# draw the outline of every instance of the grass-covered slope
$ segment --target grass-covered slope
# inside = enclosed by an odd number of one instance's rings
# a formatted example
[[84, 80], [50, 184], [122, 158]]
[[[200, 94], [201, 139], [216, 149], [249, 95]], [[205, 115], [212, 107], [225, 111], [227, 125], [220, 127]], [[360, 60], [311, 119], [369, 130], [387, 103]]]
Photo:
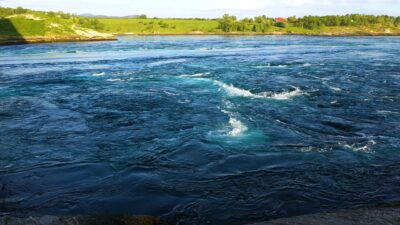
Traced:
[[147, 19], [141, 18], [107, 18], [99, 19], [100, 23], [104, 25], [99, 29], [103, 32], [118, 34], [217, 34], [291, 34], [314, 35], [400, 35], [400, 17], [366, 15], [356, 14], [351, 15], [335, 16], [324, 16], [320, 17], [314, 16], [307, 16], [300, 18], [293, 17], [285, 18], [269, 18], [265, 16], [260, 16], [253, 18], [246, 18], [239, 20], [235, 16], [225, 15], [219, 19], [163, 19], [151, 18]]
[[113, 34], [147, 35], [192, 34], [248, 34], [252, 35], [261, 34], [289, 34], [312, 35], [400, 35], [400, 17], [365, 15], [358, 14], [326, 16], [307, 16], [299, 18], [294, 17], [284, 18], [271, 18], [264, 16], [259, 16], [252, 18], [237, 19], [236, 17], [227, 14], [218, 19], [170, 19], [148, 18], [144, 15], [138, 18], [87, 18], [61, 12], [50, 12], [36, 11], [20, 8], [13, 9], [0, 7], [0, 44], [32, 42], [70, 41], [93, 40], [105, 40], [114, 39]]
[[189, 19], [153, 19], [125, 18], [105, 18], [103, 19], [99, 19], [100, 23], [103, 24], [101, 31], [109, 33], [118, 34], [178, 34], [205, 33], [211, 33], [222, 32], [218, 28], [219, 24], [217, 20]]
[[35, 11], [21, 8], [13, 9], [0, 7], [0, 43], [21, 42], [37, 42], [78, 40], [92, 40], [113, 39], [112, 35], [106, 34], [96, 31], [102, 28], [98, 20], [79, 17], [60, 12], [59, 13]]

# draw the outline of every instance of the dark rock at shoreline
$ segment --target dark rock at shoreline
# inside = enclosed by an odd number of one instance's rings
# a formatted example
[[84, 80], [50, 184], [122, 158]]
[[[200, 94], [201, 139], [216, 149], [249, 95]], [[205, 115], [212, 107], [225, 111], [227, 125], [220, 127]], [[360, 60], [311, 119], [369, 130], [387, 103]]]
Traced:
[[132, 216], [122, 215], [120, 216], [46, 216], [38, 217], [20, 218], [5, 216], [0, 219], [0, 225], [169, 225], [165, 222], [156, 217], [150, 216]]
[[253, 225], [400, 225], [400, 208], [374, 208], [372, 209], [364, 209], [344, 210], [340, 210], [335, 212], [329, 213], [322, 213], [285, 218], [264, 222], [252, 224]]
[[[325, 213], [320, 213], [286, 218], [251, 224], [252, 225], [400, 225], [400, 208], [394, 207], [384, 207], [382, 208], [373, 208], [345, 210], [339, 210], [335, 212]], [[22, 218], [12, 217], [8, 216], [0, 217], [0, 225], [168, 225], [170, 224], [156, 217], [143, 215], [141, 216], [130, 216], [126, 215], [112, 216], [95, 216], [85, 215], [83, 216], [49, 216]]]

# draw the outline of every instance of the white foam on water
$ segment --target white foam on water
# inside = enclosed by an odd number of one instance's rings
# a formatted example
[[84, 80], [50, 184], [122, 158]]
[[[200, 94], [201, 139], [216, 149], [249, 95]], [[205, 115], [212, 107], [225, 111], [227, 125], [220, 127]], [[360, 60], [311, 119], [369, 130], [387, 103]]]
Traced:
[[337, 87], [329, 86], [330, 89], [334, 91], [338, 92], [342, 91], [342, 89]]
[[289, 99], [293, 97], [300, 96], [304, 94], [299, 88], [295, 87], [292, 87], [295, 89], [292, 91], [288, 91], [279, 93], [269, 92], [265, 92], [261, 95], [264, 96], [266, 98], [268, 98], [278, 100], [285, 100]]
[[329, 85], [327, 82], [323, 82], [324, 85], [328, 86], [328, 88], [336, 92], [339, 92], [343, 90], [340, 88]]
[[216, 131], [210, 131], [206, 137], [214, 141], [222, 142], [225, 145], [230, 145], [236, 148], [241, 148], [241, 146], [246, 147], [244, 146], [254, 145], [258, 146], [266, 142], [266, 138], [264, 134], [260, 131], [256, 129], [249, 129], [246, 124], [241, 121], [238, 116], [234, 115], [234, 113], [226, 110], [221, 110], [229, 116], [229, 121], [227, 126], [224, 126], [224, 128]]
[[309, 75], [309, 76], [319, 80], [325, 81], [329, 81], [330, 79], [331, 78], [320, 77]]
[[[220, 48], [208, 47], [210, 48], [204, 47], [206, 48], [198, 48], [195, 50], [200, 51], [234, 51], [238, 49], [235, 48], [228, 48], [230, 47], [224, 48]], [[244, 49], [243, 47], [242, 50]]]
[[113, 72], [112, 74], [117, 75], [130, 75], [135, 74], [135, 72], [123, 71], [115, 71], [117, 72]]
[[253, 94], [250, 91], [243, 89], [238, 88], [230, 84], [226, 84], [222, 82], [214, 80], [212, 80], [215, 84], [222, 88], [228, 95], [233, 96], [250, 97], [256, 98], [260, 97], [260, 96]]
[[[224, 108], [229, 109], [234, 109], [235, 107], [233, 103], [232, 102], [228, 100], [224, 100], [223, 102]], [[222, 110], [224, 113], [229, 114], [229, 112], [225, 110]]]
[[149, 63], [147, 66], [151, 67], [164, 65], [169, 64], [178, 63], [185, 62], [188, 60], [184, 59], [171, 59], [167, 60], [163, 60], [155, 62]]
[[270, 92], [263, 92], [258, 94], [254, 94], [247, 90], [236, 87], [231, 84], [227, 84], [220, 81], [215, 80], [206, 78], [195, 78], [193, 79], [199, 80], [208, 81], [212, 82], [218, 86], [223, 90], [230, 96], [237, 97], [259, 98], [271, 99], [280, 100], [285, 100], [289, 99], [293, 97], [300, 96], [304, 94], [299, 88], [293, 86], [291, 87], [295, 90], [278, 93]]
[[199, 48], [196, 50], [203, 51], [211, 51], [215, 49], [213, 48]]
[[169, 96], [178, 96], [179, 94], [171, 92], [164, 90], [163, 91], [164, 93]]
[[229, 116], [229, 124], [231, 128], [227, 133], [227, 136], [233, 137], [237, 137], [243, 135], [247, 130], [248, 132], [248, 127], [235, 116], [234, 115], [233, 113], [227, 110], [222, 109], [221, 111]]
[[206, 76], [210, 74], [210, 72], [205, 72], [207, 73], [199, 73], [188, 75], [190, 74], [185, 74], [178, 76], [181, 77], [199, 77]]
[[254, 66], [254, 68], [260, 69], [264, 68], [268, 68], [271, 67], [270, 63], [266, 64], [268, 65], [262, 65]]
[[105, 72], [99, 72], [92, 74], [92, 76], [104, 76], [105, 74]]
[[120, 78], [108, 78], [110, 79], [106, 79], [106, 81], [115, 82], [128, 81], [135, 80], [139, 80], [143, 78], [128, 78], [124, 79]]
[[266, 139], [263, 133], [258, 130], [249, 129], [244, 122], [240, 121], [240, 115], [234, 112], [236, 108], [234, 104], [228, 100], [224, 100], [221, 108], [220, 109], [222, 113], [226, 114], [229, 118], [228, 125], [223, 126], [223, 128], [215, 131], [210, 131], [208, 134], [208, 138], [213, 139], [211, 140], [222, 142], [225, 144], [232, 145], [236, 147], [241, 146], [255, 145], [259, 145], [265, 143]]
[[377, 110], [377, 113], [382, 114], [399, 114], [399, 112], [396, 112], [388, 110]]
[[107, 79], [107, 81], [114, 82], [121, 81], [125, 81], [123, 79], [117, 78], [111, 78]]
[[343, 146], [354, 151], [359, 152], [359, 151], [366, 152], [370, 152], [370, 149], [368, 145], [363, 146], [359, 147], [353, 146], [355, 145], [349, 145], [347, 144]]
[[313, 65], [309, 63], [305, 63], [304, 62], [303, 67], [309, 67]]
[[300, 152], [318, 152], [322, 153], [324, 152], [328, 152], [329, 149], [327, 148], [322, 148], [310, 146], [308, 146], [300, 148]]
[[232, 127], [232, 130], [228, 133], [229, 135], [234, 137], [239, 136], [248, 130], [248, 128], [239, 120], [235, 118], [231, 117], [230, 116], [229, 122]]
[[348, 145], [350, 144], [344, 144], [343, 147], [347, 148], [353, 151], [358, 152], [372, 153], [374, 151], [371, 148], [372, 146], [377, 144], [378, 143], [374, 140], [369, 140], [367, 144], [363, 145], [357, 144]]
[[185, 100], [178, 100], [178, 103], [181, 104], [187, 104], [192, 102], [192, 101], [188, 99], [183, 99]]
[[265, 65], [261, 65], [255, 66], [253, 67], [259, 69], [266, 68], [286, 68], [289, 66], [287, 65], [272, 65], [269, 63]]

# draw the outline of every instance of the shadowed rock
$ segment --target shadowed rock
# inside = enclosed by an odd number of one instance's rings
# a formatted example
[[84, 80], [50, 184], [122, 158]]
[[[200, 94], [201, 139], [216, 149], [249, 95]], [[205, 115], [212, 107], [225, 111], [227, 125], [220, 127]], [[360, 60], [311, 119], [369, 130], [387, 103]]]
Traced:
[[365, 209], [345, 210], [341, 210], [336, 212], [328, 213], [323, 213], [307, 215], [300, 216], [288, 218], [279, 219], [266, 222], [256, 223], [251, 225], [394, 225], [400, 224], [400, 208], [377, 208], [375, 209]]
[[169, 225], [165, 222], [156, 217], [148, 216], [131, 216], [123, 215], [121, 216], [46, 216], [38, 217], [20, 218], [5, 216], [0, 219], [0, 225]]

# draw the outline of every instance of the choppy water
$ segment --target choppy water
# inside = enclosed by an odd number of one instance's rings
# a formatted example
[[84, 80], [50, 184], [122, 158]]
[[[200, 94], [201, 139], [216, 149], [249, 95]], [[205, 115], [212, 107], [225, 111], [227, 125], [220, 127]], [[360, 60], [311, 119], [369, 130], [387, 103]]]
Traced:
[[400, 201], [400, 38], [388, 37], [354, 37], [342, 38], [258, 36], [254, 37], [207, 37], [174, 36], [170, 37], [124, 37], [115, 42], [44, 44], [0, 47], [0, 212], [15, 215], [120, 213], [157, 215], [177, 224], [240, 224], [321, 211]]

